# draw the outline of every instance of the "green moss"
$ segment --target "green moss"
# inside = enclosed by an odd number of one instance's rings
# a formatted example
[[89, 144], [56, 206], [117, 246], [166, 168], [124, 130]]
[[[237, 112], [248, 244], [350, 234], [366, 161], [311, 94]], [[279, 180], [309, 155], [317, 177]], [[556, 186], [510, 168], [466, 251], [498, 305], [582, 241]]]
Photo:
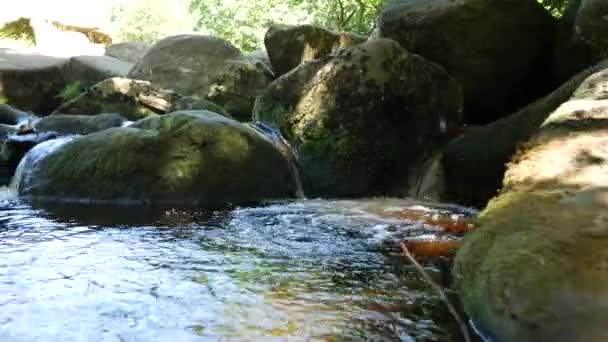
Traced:
[[86, 91], [85, 87], [83, 83], [79, 81], [75, 81], [67, 84], [62, 90], [56, 97], [65, 103], [75, 99]]

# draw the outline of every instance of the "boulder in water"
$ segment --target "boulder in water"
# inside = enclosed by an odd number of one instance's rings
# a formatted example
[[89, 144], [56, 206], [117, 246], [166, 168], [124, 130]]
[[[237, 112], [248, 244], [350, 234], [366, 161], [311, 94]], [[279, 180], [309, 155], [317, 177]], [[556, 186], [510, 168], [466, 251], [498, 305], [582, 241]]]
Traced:
[[185, 96], [197, 96], [209, 99], [221, 106], [234, 117], [243, 120], [249, 120], [251, 116], [251, 110], [258, 91], [264, 88], [270, 81], [265, 68], [261, 68], [243, 56], [239, 50], [227, 41], [215, 37], [199, 35], [179, 35], [166, 38], [153, 45], [150, 49], [129, 73], [129, 78], [147, 80], [161, 87], [171, 89]]
[[214, 113], [205, 111], [182, 111], [140, 120], [129, 127], [113, 128], [74, 139], [48, 155], [34, 157], [26, 156], [24, 164], [25, 176], [20, 180], [19, 189], [20, 193], [31, 198], [43, 199], [58, 198], [68, 201], [159, 203], [213, 207], [231, 204], [241, 204], [268, 199], [293, 197], [295, 192], [294, 183], [287, 161], [268, 139], [248, 126]]
[[509, 165], [500, 195], [492, 200], [480, 216], [475, 230], [467, 236], [457, 255], [454, 272], [457, 285], [465, 309], [480, 330], [492, 340], [501, 341], [603, 341], [608, 339], [606, 320], [608, 316], [608, 275], [606, 263], [608, 259], [608, 152], [608, 106], [606, 90], [608, 86], [608, 69], [604, 68], [586, 78], [573, 93], [571, 98], [546, 118], [532, 137], [520, 149]]
[[300, 160], [313, 186], [312, 194], [324, 196], [359, 196], [404, 193], [407, 176], [416, 166], [416, 162], [439, 144], [460, 121], [462, 100], [460, 86], [439, 66], [417, 55], [409, 53], [392, 40], [377, 39], [343, 50], [334, 57], [327, 57], [306, 63], [274, 81], [258, 98], [254, 110], [254, 119], [279, 127], [283, 134], [300, 153]]

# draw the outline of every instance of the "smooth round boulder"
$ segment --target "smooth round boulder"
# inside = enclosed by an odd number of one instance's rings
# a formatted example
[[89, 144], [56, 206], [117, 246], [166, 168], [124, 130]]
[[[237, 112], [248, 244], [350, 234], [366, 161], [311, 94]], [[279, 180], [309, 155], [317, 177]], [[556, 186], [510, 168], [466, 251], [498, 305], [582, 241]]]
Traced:
[[125, 77], [133, 66], [133, 64], [122, 61], [112, 57], [104, 56], [78, 56], [74, 57], [71, 57], [64, 70], [64, 78], [67, 83], [78, 82], [85, 87], [89, 87], [108, 78], [117, 77]]
[[608, 68], [591, 75], [579, 86], [570, 99], [553, 112], [540, 126], [538, 130], [520, 149], [509, 165], [500, 195], [492, 200], [480, 216], [475, 230], [467, 235], [455, 261], [454, 273], [458, 291], [465, 309], [479, 330], [492, 341], [603, 341], [607, 339], [606, 318], [608, 314], [608, 206], [608, 114]]
[[460, 122], [462, 98], [460, 86], [440, 66], [414, 54], [409, 53], [396, 42], [388, 39], [377, 39], [345, 49], [335, 56], [315, 60], [302, 65], [271, 83], [257, 100], [254, 110], [254, 119], [278, 127], [299, 153], [300, 161], [312, 185], [311, 194], [315, 196], [332, 196], [349, 197], [403, 193], [408, 174], [416, 167], [416, 162], [443, 141]]
[[550, 68], [545, 67], [551, 59], [554, 28], [554, 18], [536, 1], [506, 0], [404, 0], [391, 3], [381, 13], [378, 26], [381, 37], [394, 39], [405, 48], [445, 67], [448, 73], [462, 84], [464, 92], [464, 114], [466, 123], [484, 124], [495, 120], [528, 104], [552, 87]]
[[305, 62], [336, 53], [339, 49], [348, 47], [365, 42], [368, 37], [350, 33], [335, 33], [320, 27], [309, 25], [300, 25], [296, 26], [284, 25], [272, 25], [266, 33], [264, 40], [265, 45], [272, 68], [276, 76], [282, 75], [292, 70], [299, 65]]
[[205, 111], [183, 111], [143, 119], [127, 127], [113, 128], [74, 139], [46, 154], [37, 151], [26, 157], [24, 168], [26, 173], [19, 181], [19, 194], [38, 200], [52, 200], [141, 204], [142, 203], [169, 204], [205, 207], [218, 207], [231, 204], [236, 205], [268, 199], [287, 198], [294, 196], [294, 182], [285, 159], [269, 140], [248, 126], [214, 113]]
[[266, 86], [270, 81], [265, 68], [259, 66], [244, 57], [239, 50], [227, 41], [215, 37], [199, 35], [180, 35], [169, 37], [161, 40], [151, 47], [148, 51], [130, 72], [128, 76], [135, 79], [147, 80], [160, 87], [171, 89], [185, 96], [197, 96], [209, 99], [221, 106], [234, 117], [245, 121], [250, 120], [253, 103], [258, 92]]

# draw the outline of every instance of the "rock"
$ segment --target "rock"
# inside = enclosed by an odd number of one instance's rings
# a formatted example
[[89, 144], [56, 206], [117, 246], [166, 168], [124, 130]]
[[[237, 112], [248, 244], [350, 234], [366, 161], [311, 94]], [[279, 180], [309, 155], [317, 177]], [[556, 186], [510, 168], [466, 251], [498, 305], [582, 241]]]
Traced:
[[163, 89], [152, 85], [149, 81], [134, 80], [126, 78], [114, 77], [103, 81], [88, 89], [81, 95], [57, 108], [52, 114], [71, 114], [94, 115], [102, 113], [118, 113], [130, 120], [136, 120], [154, 114], [163, 114], [169, 112], [174, 102], [182, 98], [182, 96], [170, 90]]
[[226, 117], [231, 118], [230, 114], [227, 112], [220, 106], [210, 101], [203, 98], [190, 96], [188, 97], [184, 97], [174, 102], [169, 112], [187, 110], [203, 110], [210, 111], [215, 113], [220, 114]]
[[57, 97], [58, 93], [65, 85], [63, 70], [68, 60], [63, 58], [59, 58], [30, 54], [19, 54], [9, 50], [3, 50], [0, 54], [0, 77], [2, 81], [2, 85], [0, 88], [0, 101], [25, 111], [30, 111], [44, 115], [49, 113], [58, 106], [60, 101]]
[[287, 25], [274, 25], [267, 31], [264, 41], [272, 67], [277, 77], [278, 76], [285, 74], [304, 62], [327, 56], [341, 49], [365, 42], [367, 37], [349, 33], [335, 33], [322, 28], [310, 25], [289, 26]]
[[197, 96], [206, 98], [221, 106], [233, 116], [241, 120], [249, 120], [251, 116], [251, 110], [257, 93], [267, 85], [270, 80], [267, 76], [265, 71], [243, 57], [240, 51], [228, 42], [216, 37], [197, 35], [179, 35], [166, 38], [156, 43], [133, 68], [129, 74], [129, 78], [147, 80], [161, 87], [171, 89], [183, 95], [190, 96]]
[[245, 55], [244, 58], [254, 65], [259, 69], [264, 71], [266, 75], [269, 79], [274, 79], [275, 77], [271, 62], [267, 52], [263, 49], [259, 49], [251, 52]]
[[78, 201], [144, 203], [170, 204], [215, 207], [231, 204], [238, 205], [268, 199], [293, 197], [294, 189], [287, 162], [270, 141], [248, 126], [214, 113], [203, 111], [184, 111], [143, 119], [127, 127], [113, 128], [74, 139], [51, 153], [36, 160], [26, 159], [26, 168], [29, 174], [20, 179], [19, 191], [23, 195], [41, 200], [55, 198]]
[[571, 98], [551, 114], [511, 161], [504, 179], [501, 194], [490, 202], [479, 218], [477, 228], [467, 236], [455, 260], [455, 281], [465, 309], [478, 328], [492, 340], [501, 341], [602, 341], [608, 338], [604, 320], [608, 315], [608, 273], [605, 268], [608, 257], [608, 152], [608, 69], [604, 68], [588, 77], [574, 92]]
[[360, 196], [402, 193], [408, 175], [416, 166], [416, 162], [440, 143], [460, 121], [461, 95], [460, 87], [441, 67], [405, 50], [392, 40], [377, 39], [343, 50], [334, 57], [327, 57], [306, 63], [277, 79], [266, 88], [255, 103], [254, 119], [276, 126], [299, 152], [303, 168], [311, 179], [313, 196]]
[[134, 64], [140, 61], [145, 54], [146, 54], [150, 47], [148, 44], [140, 42], [127, 42], [123, 43], [114, 44], [110, 45], [105, 48], [105, 55], [112, 57], [125, 62]]
[[89, 115], [54, 115], [43, 118], [33, 124], [33, 128], [35, 132], [54, 132], [62, 134], [75, 134], [84, 135], [100, 131], [114, 127], [121, 127], [127, 120], [119, 114], [105, 113], [107, 114]]
[[506, 169], [506, 165], [515, 153], [519, 145], [526, 142], [538, 129], [550, 114], [562, 104], [568, 100], [573, 93], [587, 77], [601, 69], [608, 67], [608, 60], [594, 67], [581, 72], [550, 94], [525, 107], [514, 114], [485, 126], [471, 128], [442, 148], [434, 163], [430, 163], [417, 179], [412, 181], [414, 189], [419, 189], [412, 196], [424, 198], [431, 200], [444, 201], [483, 208], [491, 198], [495, 196], [500, 189]]
[[535, 1], [507, 0], [402, 0], [389, 5], [381, 14], [378, 26], [382, 37], [394, 39], [408, 50], [440, 64], [457, 80], [463, 85], [465, 122], [477, 124], [489, 123], [533, 101], [552, 87], [550, 71], [546, 66], [551, 57], [554, 28], [554, 19]]
[[116, 77], [125, 77], [133, 66], [132, 64], [110, 57], [104, 56], [78, 56], [70, 58], [70, 59], [65, 68], [64, 73], [66, 82], [80, 82], [83, 86], [88, 87], [95, 85], [97, 83], [109, 78]]
[[45, 141], [55, 139], [58, 135], [55, 133], [42, 133], [40, 134], [27, 134], [23, 135], [11, 134], [4, 136], [0, 139], [0, 185], [9, 185], [19, 163], [26, 153], [35, 146]]
[[577, 0], [571, 2], [570, 6], [560, 22], [558, 28], [558, 32], [556, 52], [556, 72], [558, 80], [563, 80], [567, 79], [576, 73], [608, 57], [608, 21], [608, 3], [603, 0]]
[[8, 105], [4, 104], [0, 104], [0, 124], [9, 125], [16, 125], [25, 124], [29, 121], [36, 119], [33, 115], [16, 109]]

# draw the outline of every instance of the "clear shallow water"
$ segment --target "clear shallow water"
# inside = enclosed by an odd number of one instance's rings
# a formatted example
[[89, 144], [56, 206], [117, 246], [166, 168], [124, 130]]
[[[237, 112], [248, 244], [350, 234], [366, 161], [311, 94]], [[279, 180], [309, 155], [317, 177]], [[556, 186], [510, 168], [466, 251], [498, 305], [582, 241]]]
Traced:
[[[459, 336], [441, 303], [389, 247], [396, 236], [414, 234], [428, 227], [377, 213], [377, 208], [398, 210], [417, 204], [400, 200], [332, 201], [310, 200], [214, 212], [199, 212], [175, 210], [91, 209], [72, 207], [39, 209], [15, 199], [8, 193], [0, 197], [0, 341], [354, 341], [363, 340], [386, 341], [457, 341]], [[469, 217], [472, 213], [449, 207], [450, 212]]]

